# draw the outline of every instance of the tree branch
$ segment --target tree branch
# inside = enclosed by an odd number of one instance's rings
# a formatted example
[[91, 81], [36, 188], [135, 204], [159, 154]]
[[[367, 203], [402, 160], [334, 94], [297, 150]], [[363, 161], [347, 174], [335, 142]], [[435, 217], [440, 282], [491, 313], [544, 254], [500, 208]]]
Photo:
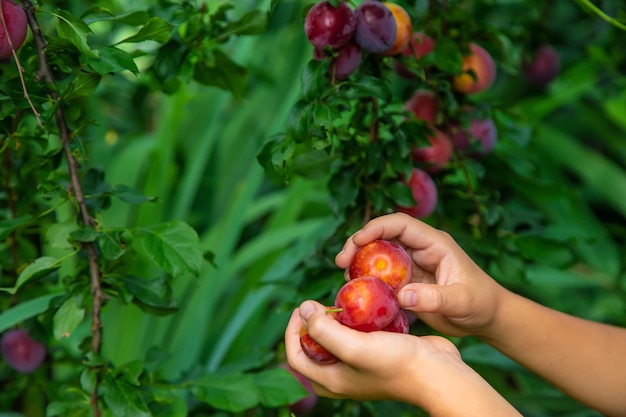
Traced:
[[[71, 147], [71, 132], [68, 126], [62, 104], [62, 100], [57, 91], [50, 89], [50, 95], [56, 104], [55, 113], [56, 124], [67, 162], [70, 176], [71, 189], [77, 202], [83, 225], [87, 227], [96, 227], [97, 223], [88, 210], [79, 176], [80, 164], [73, 155]], [[101, 342], [101, 310], [105, 297], [101, 287], [99, 266], [97, 253], [93, 242], [85, 242], [84, 246], [87, 254], [91, 280], [91, 292], [93, 296], [92, 321], [92, 349], [93, 353], [99, 353]], [[37, 20], [35, 7], [31, 0], [23, 0], [23, 6], [26, 12], [28, 22], [34, 36], [39, 58], [39, 69], [37, 77], [42, 78], [50, 85], [55, 86], [55, 80], [46, 55], [46, 48], [47, 44]], [[102, 415], [97, 404], [99, 379], [96, 373], [96, 383], [92, 395], [92, 406], [95, 417]]]

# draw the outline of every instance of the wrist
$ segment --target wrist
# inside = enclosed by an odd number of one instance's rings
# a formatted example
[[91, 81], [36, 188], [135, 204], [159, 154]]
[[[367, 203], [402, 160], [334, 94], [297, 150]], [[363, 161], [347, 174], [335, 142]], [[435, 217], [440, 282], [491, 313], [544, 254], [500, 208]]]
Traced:
[[501, 417], [520, 416], [519, 412], [510, 404], [475, 371], [463, 362], [461, 362], [446, 374], [442, 384], [433, 384], [430, 391], [423, 397], [427, 398], [421, 407], [432, 417], [496, 416]]
[[488, 318], [483, 325], [474, 332], [474, 335], [484, 341], [495, 340], [501, 332], [502, 328], [506, 327], [508, 307], [514, 299], [516, 295], [510, 291], [494, 281], [494, 293], [492, 301], [492, 307]]

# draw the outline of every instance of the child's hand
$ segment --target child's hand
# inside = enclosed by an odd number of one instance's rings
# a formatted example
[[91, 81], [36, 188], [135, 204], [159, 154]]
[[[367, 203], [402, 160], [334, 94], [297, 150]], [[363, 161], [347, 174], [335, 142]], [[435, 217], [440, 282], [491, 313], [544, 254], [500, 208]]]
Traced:
[[[296, 370], [309, 379], [318, 395], [335, 398], [351, 398], [360, 400], [393, 399], [409, 402], [412, 390], [425, 390], [414, 385], [415, 376], [429, 372], [425, 362], [437, 363], [438, 362], [464, 366], [457, 348], [445, 338], [433, 336], [419, 338], [414, 336], [382, 331], [368, 333], [355, 330], [341, 324], [331, 316], [325, 313], [327, 307], [313, 301], [306, 301], [292, 315], [286, 331], [286, 348], [289, 364]], [[330, 365], [318, 365], [306, 356], [300, 347], [299, 338], [300, 327], [304, 322], [311, 337], [336, 356], [340, 362]]]
[[[471, 415], [520, 416], [517, 412], [475, 372], [463, 362], [457, 349], [449, 340], [438, 336], [418, 336], [383, 331], [361, 332], [343, 325], [326, 312], [326, 307], [314, 301], [306, 301], [292, 314], [285, 333], [285, 344], [288, 363], [296, 371], [310, 380], [314, 390], [318, 395], [333, 398], [349, 398], [359, 400], [397, 400], [423, 408], [432, 416], [454, 417]], [[338, 363], [321, 365], [308, 358], [302, 350], [299, 340], [300, 328], [303, 323], [313, 339], [323, 346], [339, 359]]]
[[474, 262], [448, 234], [405, 214], [395, 213], [377, 218], [372, 220], [347, 240], [342, 251], [336, 257], [336, 264], [341, 268], [347, 269], [358, 248], [376, 239], [393, 240], [404, 246], [414, 262], [412, 282], [398, 292], [401, 307], [416, 313], [418, 317], [439, 331], [452, 336], [461, 336], [469, 334], [483, 335], [488, 333], [500, 301], [506, 290], [498, 284], [481, 269]]

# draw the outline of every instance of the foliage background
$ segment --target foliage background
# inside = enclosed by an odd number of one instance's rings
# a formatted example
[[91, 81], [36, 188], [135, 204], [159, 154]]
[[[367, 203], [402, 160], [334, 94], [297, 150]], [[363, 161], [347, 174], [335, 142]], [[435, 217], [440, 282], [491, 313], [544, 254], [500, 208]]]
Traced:
[[[288, 415], [286, 404], [304, 394], [294, 379], [270, 372], [283, 362], [282, 333], [291, 309], [307, 298], [330, 300], [343, 279], [330, 258], [356, 223], [342, 212], [338, 214], [324, 176], [293, 176], [287, 184], [275, 182], [263, 169], [257, 156], [267, 138], [285, 130], [293, 104], [301, 97], [301, 74], [312, 54], [301, 27], [308, 1], [235, 1], [225, 15], [217, 13], [226, 2], [95, 2], [121, 16], [137, 9], [162, 18], [174, 28], [167, 41], [144, 40], [120, 45], [133, 56], [138, 70], [116, 69], [64, 105], [76, 132], [73, 151], [80, 156], [82, 178], [101, 229], [126, 241], [135, 249], [110, 262], [110, 270], [127, 277], [141, 276], [159, 283], [159, 301], [149, 310], [113, 281], [102, 315], [103, 333], [100, 357], [108, 371], [101, 371], [93, 356], [84, 364], [90, 338], [88, 285], [80, 279], [84, 266], [79, 243], [90, 240], [77, 235], [76, 209], [63, 198], [67, 177], [54, 130], [39, 130], [20, 95], [14, 63], [2, 63], [3, 189], [0, 200], [2, 247], [1, 287], [11, 288], [24, 267], [43, 255], [60, 260], [57, 268], [44, 269], [12, 294], [0, 295], [0, 328], [25, 327], [48, 346], [48, 361], [35, 373], [21, 376], [0, 362], [0, 409], [7, 415], [89, 415], [90, 375], [102, 375], [105, 399], [100, 399], [104, 415], [224, 416], [229, 415]], [[466, 31], [491, 28], [488, 38], [499, 70], [496, 86], [478, 100], [491, 105], [501, 137], [494, 154], [472, 166], [488, 229], [477, 235], [459, 179], [451, 174], [440, 186], [443, 204], [428, 222], [451, 232], [474, 258], [505, 286], [557, 309], [599, 321], [625, 325], [626, 153], [626, 63], [623, 52], [626, 33], [587, 9], [586, 2], [498, 1], [449, 2], [471, 16]], [[597, 416], [482, 343], [470, 338], [456, 341], [466, 359], [526, 416]], [[193, 244], [203, 255], [196, 274], [162, 269], [177, 263], [157, 262], [132, 232], [172, 223], [191, 226], [197, 237]], [[530, 44], [549, 39], [560, 49], [563, 71], [545, 92], [531, 89], [519, 75], [519, 56]], [[398, 403], [361, 403], [320, 399], [311, 415], [415, 415], [416, 411]], [[139, 25], [94, 14], [90, 22], [89, 49], [116, 42], [134, 34]], [[56, 314], [65, 298], [56, 298], [39, 311], [27, 302], [58, 293], [70, 294], [84, 316], [77, 320]], [[56, 66], [68, 69], [60, 84], [67, 87], [81, 74], [59, 40]], [[82, 2], [42, 2], [41, 10], [62, 10], [80, 18], [88, 8]], [[227, 38], [220, 23], [244, 17], [254, 30]], [[31, 81], [37, 65], [32, 40], [18, 51]], [[50, 14], [39, 12], [49, 38], [67, 38], [68, 33], [56, 30]], [[624, 9], [619, 1], [602, 1], [597, 6], [613, 17]], [[28, 85], [31, 95], [49, 112], [50, 104], [34, 81]], [[423, 17], [427, 2], [402, 2]], [[12, 191], [21, 196], [17, 211], [8, 210]], [[113, 380], [122, 391], [136, 393], [115, 400]], [[416, 335], [432, 331], [417, 323], [412, 330]], [[55, 337], [63, 328], [72, 330], [70, 337]], [[38, 216], [16, 225], [20, 216]], [[8, 254], [19, 251], [18, 262]]]

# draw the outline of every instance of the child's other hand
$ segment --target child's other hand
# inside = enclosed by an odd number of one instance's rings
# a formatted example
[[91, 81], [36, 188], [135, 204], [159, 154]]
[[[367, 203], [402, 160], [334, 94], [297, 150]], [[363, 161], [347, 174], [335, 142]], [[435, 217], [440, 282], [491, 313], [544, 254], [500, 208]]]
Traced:
[[336, 265], [347, 270], [353, 257], [359, 248], [376, 239], [396, 241], [406, 249], [413, 261], [413, 281], [398, 292], [401, 307], [413, 312], [421, 319], [434, 328], [443, 333], [454, 336], [462, 336], [470, 334], [485, 335], [491, 331], [490, 326], [502, 297], [507, 292], [478, 266], [448, 234], [401, 212], [374, 218], [347, 240], [342, 251], [336, 257]]

